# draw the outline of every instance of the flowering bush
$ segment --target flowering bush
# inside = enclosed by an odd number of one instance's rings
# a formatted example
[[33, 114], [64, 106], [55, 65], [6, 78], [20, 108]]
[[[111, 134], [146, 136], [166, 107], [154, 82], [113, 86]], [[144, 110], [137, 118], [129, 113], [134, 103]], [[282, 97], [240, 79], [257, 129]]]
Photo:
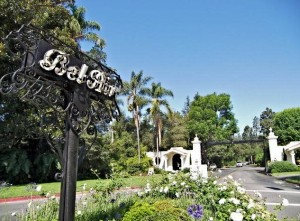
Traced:
[[[230, 176], [218, 181], [214, 178], [205, 179], [199, 178], [193, 178], [190, 173], [178, 173], [176, 174], [166, 174], [160, 183], [155, 183], [148, 182], [146, 186], [136, 193], [130, 191], [106, 192], [106, 195], [94, 189], [87, 195], [77, 202], [76, 213], [76, 220], [80, 221], [119, 220], [127, 221], [142, 220], [146, 221], [155, 220], [166, 221], [170, 220], [175, 221], [187, 221], [191, 220], [212, 221], [253, 221], [277, 221], [276, 215], [267, 211], [260, 193], [256, 193], [253, 197], [247, 194], [244, 188]], [[287, 205], [288, 201], [283, 198], [282, 205]], [[57, 213], [57, 207], [53, 206], [53, 213]], [[34, 220], [26, 217], [28, 221]], [[32, 215], [30, 217], [38, 217]]]

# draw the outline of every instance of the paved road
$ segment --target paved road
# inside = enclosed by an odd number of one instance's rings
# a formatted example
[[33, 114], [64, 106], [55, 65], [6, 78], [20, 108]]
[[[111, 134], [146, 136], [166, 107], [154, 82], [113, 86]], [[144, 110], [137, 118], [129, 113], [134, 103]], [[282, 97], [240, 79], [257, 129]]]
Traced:
[[249, 194], [253, 194], [256, 192], [258, 192], [265, 198], [267, 207], [271, 211], [273, 211], [274, 207], [282, 202], [283, 197], [289, 201], [289, 205], [283, 208], [283, 210], [278, 213], [278, 218], [282, 219], [282, 218], [286, 217], [290, 220], [293, 219], [300, 220], [300, 188], [298, 185], [287, 183], [285, 181], [263, 174], [264, 168], [260, 168], [248, 166], [237, 168], [230, 168], [222, 170], [221, 178], [230, 174], [235, 180], [240, 180], [240, 181]]

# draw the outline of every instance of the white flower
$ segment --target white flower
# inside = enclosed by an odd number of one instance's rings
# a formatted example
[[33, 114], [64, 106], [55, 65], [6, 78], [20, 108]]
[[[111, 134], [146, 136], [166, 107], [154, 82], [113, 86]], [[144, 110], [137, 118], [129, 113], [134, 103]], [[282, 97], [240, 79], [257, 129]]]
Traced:
[[36, 187], [36, 191], [39, 192], [40, 192], [42, 187], [43, 186], [39, 185]]
[[255, 192], [255, 194], [258, 198], [262, 198], [262, 196], [259, 192]]
[[214, 181], [213, 184], [216, 185], [217, 183], [217, 181]]
[[183, 186], [187, 183], [184, 182], [182, 182], [181, 185]]
[[27, 205], [28, 208], [30, 208], [32, 203], [32, 201], [30, 201]]
[[161, 187], [159, 191], [159, 192], [163, 192], [163, 189], [165, 188]]
[[226, 201], [227, 200], [223, 198], [219, 200], [219, 204], [221, 205], [225, 203]]
[[217, 170], [219, 171], [217, 172], [222, 173], [222, 170], [220, 169]]
[[247, 191], [245, 189], [239, 186], [238, 185], [237, 190], [238, 192], [242, 194], [243, 194]]
[[175, 181], [173, 181], [172, 184], [175, 185], [178, 183]]
[[51, 195], [50, 192], [47, 192], [46, 196], [48, 199]]
[[176, 192], [175, 194], [178, 199], [180, 197], [180, 193]]
[[254, 207], [255, 205], [253, 201], [250, 201], [248, 205], [247, 204], [247, 209], [250, 209]]
[[230, 219], [234, 221], [242, 221], [243, 219], [243, 215], [241, 213], [237, 212], [232, 212], [230, 216]]
[[289, 205], [289, 201], [285, 198], [283, 198], [282, 203], [283, 206], [288, 206]]
[[166, 193], [169, 191], [169, 188], [166, 186], [163, 191]]
[[207, 221], [213, 221], [213, 217], [209, 217], [209, 220]]
[[238, 213], [242, 213], [243, 211], [243, 209], [239, 208], [235, 211]]
[[237, 187], [240, 186], [240, 183], [236, 181], [235, 180], [233, 184]]
[[82, 189], [83, 187], [83, 191], [87, 190], [86, 189], [87, 184], [85, 183], [84, 182]]
[[147, 193], [151, 191], [151, 188], [145, 188], [145, 193]]
[[232, 202], [233, 204], [238, 205], [240, 204], [240, 200], [239, 200], [235, 198], [230, 198], [228, 201]]
[[223, 185], [225, 186], [221, 186], [220, 188], [217, 188], [222, 191], [223, 191], [227, 190], [227, 186]]
[[83, 213], [80, 211], [81, 210], [77, 211], [77, 215], [81, 215]]
[[251, 217], [252, 220], [255, 220], [256, 218], [256, 214], [252, 214]]
[[11, 213], [11, 216], [16, 216], [16, 214], [18, 213], [15, 212]]

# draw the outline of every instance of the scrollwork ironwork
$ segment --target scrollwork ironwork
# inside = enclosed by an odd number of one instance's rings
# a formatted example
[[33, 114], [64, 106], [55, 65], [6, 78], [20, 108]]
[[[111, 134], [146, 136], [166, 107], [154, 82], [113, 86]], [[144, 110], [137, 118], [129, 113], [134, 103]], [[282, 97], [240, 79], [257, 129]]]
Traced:
[[[4, 40], [10, 56], [12, 68], [8, 73], [4, 73], [0, 79], [0, 93], [5, 94], [11, 93], [18, 94], [22, 100], [28, 101], [34, 104], [39, 110], [42, 117], [42, 130], [51, 147], [55, 147], [60, 159], [62, 160], [62, 138], [63, 134], [56, 131], [59, 130], [65, 130], [66, 120], [67, 120], [76, 134], [81, 134], [85, 132], [91, 135], [96, 133], [96, 125], [100, 122], [108, 123], [114, 118], [118, 117], [120, 113], [119, 109], [115, 101], [115, 96], [122, 85], [120, 76], [111, 69], [83, 53], [76, 48], [71, 47], [65, 44], [55, 37], [45, 34], [44, 31], [32, 26], [24, 25], [18, 30], [10, 33]], [[49, 72], [54, 70], [54, 74]]]

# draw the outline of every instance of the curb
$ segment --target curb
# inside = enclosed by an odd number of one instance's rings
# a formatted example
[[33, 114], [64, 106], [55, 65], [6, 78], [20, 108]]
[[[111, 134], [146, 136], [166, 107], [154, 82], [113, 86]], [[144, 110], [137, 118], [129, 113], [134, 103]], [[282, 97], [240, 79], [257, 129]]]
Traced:
[[[0, 198], [0, 204], [2, 203], [6, 203], [20, 201], [32, 200], [43, 199], [47, 199], [47, 197], [46, 196], [36, 195], [34, 196], [22, 196], [18, 197], [4, 198]], [[135, 186], [131, 186], [133, 187], [122, 188], [116, 191], [120, 192], [133, 191], [137, 191], [141, 189], [142, 188]], [[76, 195], [84, 194], [86, 192], [76, 192]], [[60, 194], [58, 193], [53, 195], [56, 197], [60, 197]]]
[[30, 200], [47, 198], [44, 196], [23, 196], [25, 197], [20, 197], [6, 198], [2, 198], [0, 199], [0, 203], [5, 203], [10, 202], [21, 201]]

